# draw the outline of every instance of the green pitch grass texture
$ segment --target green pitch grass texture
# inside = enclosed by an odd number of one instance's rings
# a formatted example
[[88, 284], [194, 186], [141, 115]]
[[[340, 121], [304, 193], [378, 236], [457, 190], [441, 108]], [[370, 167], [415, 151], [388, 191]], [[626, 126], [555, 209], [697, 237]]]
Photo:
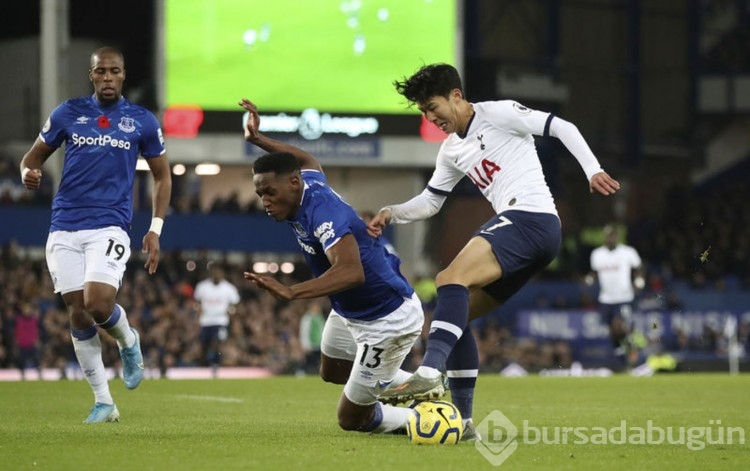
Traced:
[[[414, 446], [402, 435], [372, 435], [339, 430], [336, 421], [336, 406], [342, 387], [324, 383], [316, 377], [280, 377], [250, 380], [147, 380], [135, 391], [127, 391], [118, 379], [110, 384], [122, 418], [120, 423], [82, 424], [93, 401], [85, 381], [17, 382], [0, 384], [0, 470], [77, 470], [84, 469], [171, 470], [245, 470], [249, 469], [362, 470], [404, 469], [423, 470], [529, 469], [622, 470], [685, 470], [750, 469], [750, 445], [708, 445], [701, 451], [691, 451], [684, 445], [553, 445], [520, 443], [516, 451], [496, 469], [469, 442], [451, 446]], [[617, 427], [623, 419], [630, 425], [645, 426], [648, 419], [660, 427], [707, 426], [710, 420], [722, 419], [722, 425], [743, 428], [750, 439], [750, 375], [686, 374], [641, 378], [618, 376], [607, 378], [503, 378], [483, 375], [479, 378], [475, 409], [477, 423], [494, 410], [500, 410], [520, 428], [524, 420], [537, 427]]]
[[[455, 63], [456, 41], [456, 0], [383, 0], [376, 2], [362, 1], [358, 13], [346, 13], [341, 9], [357, 2], [335, 0], [167, 0], [165, 7], [165, 78], [166, 104], [197, 104], [205, 109], [237, 111], [237, 101], [244, 97], [254, 100], [262, 111], [299, 111], [311, 107], [328, 112], [408, 113], [404, 99], [395, 92], [392, 82], [412, 73], [425, 63], [438, 62]], [[365, 47], [360, 54], [355, 53], [355, 42], [358, 37], [364, 40]], [[248, 31], [255, 32], [255, 42], [249, 43], [244, 40]], [[388, 18], [381, 19], [385, 10]]]

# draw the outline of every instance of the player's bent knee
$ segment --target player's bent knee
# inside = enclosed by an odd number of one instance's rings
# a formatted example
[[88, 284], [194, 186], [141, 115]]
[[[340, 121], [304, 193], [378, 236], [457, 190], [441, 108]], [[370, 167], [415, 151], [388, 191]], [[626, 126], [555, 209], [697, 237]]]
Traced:
[[321, 357], [320, 375], [322, 380], [329, 383], [343, 385], [348, 381], [352, 367], [352, 361], [333, 358], [323, 354]]
[[336, 371], [332, 372], [321, 367], [320, 372], [320, 376], [323, 381], [329, 383], [341, 385], [346, 384], [348, 379], [348, 375], [343, 375]]
[[98, 323], [106, 321], [112, 313], [115, 304], [114, 299], [98, 298], [87, 302], [86, 301], [85, 310], [93, 316]]
[[454, 275], [455, 274], [447, 269], [436, 274], [435, 281], [437, 286], [442, 286], [450, 284], [461, 284], [458, 277]]
[[473, 279], [474, 274], [472, 273], [465, 272], [449, 267], [435, 275], [435, 280], [437, 287], [448, 285], [458, 285], [466, 287], [468, 289], [472, 289], [476, 287], [476, 280]]
[[68, 311], [71, 324], [74, 328], [83, 329], [87, 328], [92, 325], [92, 319], [90, 315], [86, 313], [83, 309], [77, 309], [69, 308]]

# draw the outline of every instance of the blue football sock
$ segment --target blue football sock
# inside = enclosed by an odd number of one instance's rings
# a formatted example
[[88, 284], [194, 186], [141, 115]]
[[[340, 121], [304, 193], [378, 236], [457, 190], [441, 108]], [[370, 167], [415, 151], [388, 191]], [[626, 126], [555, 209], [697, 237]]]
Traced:
[[98, 334], [98, 331], [95, 325], [93, 325], [86, 329], [76, 329], [71, 326], [71, 334], [76, 340], [83, 341], [88, 340], [92, 338]]
[[372, 421], [368, 425], [361, 429], [362, 432], [371, 432], [375, 430], [379, 426], [380, 426], [383, 421], [383, 411], [381, 402], [375, 403], [375, 408], [374, 415]]
[[469, 303], [469, 293], [466, 287], [455, 284], [441, 286], [437, 288], [437, 302], [430, 328], [427, 345], [422, 365], [444, 371], [446, 361], [451, 351], [467, 326]]
[[477, 344], [469, 326], [467, 326], [461, 337], [457, 342], [447, 360], [446, 366], [452, 402], [456, 405], [464, 420], [472, 418], [474, 391], [478, 373], [479, 360]]
[[110, 329], [116, 326], [121, 317], [121, 310], [119, 305], [115, 304], [113, 310], [109, 319], [100, 325], [100, 326], [106, 330]]

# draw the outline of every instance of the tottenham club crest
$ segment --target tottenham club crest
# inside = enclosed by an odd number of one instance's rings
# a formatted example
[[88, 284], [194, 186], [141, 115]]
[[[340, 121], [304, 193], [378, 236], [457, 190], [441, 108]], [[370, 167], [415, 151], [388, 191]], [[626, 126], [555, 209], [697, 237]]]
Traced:
[[134, 120], [133, 118], [124, 117], [123, 116], [118, 124], [118, 128], [122, 131], [127, 133], [131, 133], [135, 131], [135, 127]]
[[477, 134], [476, 136], [480, 144], [480, 150], [485, 150], [485, 145], [483, 142], [483, 135], [481, 134]]

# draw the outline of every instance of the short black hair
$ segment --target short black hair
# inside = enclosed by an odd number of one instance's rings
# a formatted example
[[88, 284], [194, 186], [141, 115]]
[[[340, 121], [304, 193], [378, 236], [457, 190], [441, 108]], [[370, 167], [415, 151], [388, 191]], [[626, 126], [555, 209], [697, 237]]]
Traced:
[[448, 97], [450, 93], [454, 88], [463, 91], [461, 80], [457, 70], [453, 66], [443, 63], [437, 63], [423, 66], [410, 77], [394, 81], [393, 83], [398, 93], [403, 96], [411, 103], [418, 103], [425, 102], [431, 98], [437, 96]]
[[290, 174], [301, 169], [299, 162], [294, 155], [288, 152], [274, 152], [262, 156], [255, 160], [253, 167], [253, 173], [256, 174], [267, 173], [286, 174]]
[[99, 57], [105, 54], [113, 54], [119, 56], [119, 57], [123, 63], [123, 68], [125, 62], [124, 55], [120, 49], [110, 46], [105, 46], [99, 48], [92, 52], [90, 59], [90, 67], [93, 68], [95, 64], [94, 57]]

